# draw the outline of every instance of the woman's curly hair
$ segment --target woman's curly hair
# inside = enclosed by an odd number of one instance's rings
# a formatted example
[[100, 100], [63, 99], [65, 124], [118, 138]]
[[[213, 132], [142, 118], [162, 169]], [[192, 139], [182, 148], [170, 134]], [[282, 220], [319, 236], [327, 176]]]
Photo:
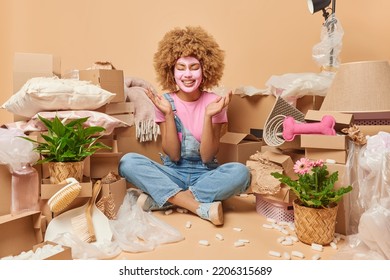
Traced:
[[163, 90], [176, 91], [176, 83], [174, 77], [174, 68], [177, 60], [181, 57], [191, 56], [197, 58], [201, 64], [203, 75], [203, 79], [200, 88], [202, 90], [211, 88], [217, 86], [223, 74], [225, 53], [219, 46], [211, 35], [206, 32], [203, 28], [188, 26], [185, 29], [175, 28], [164, 35], [163, 39], [159, 42], [157, 51], [154, 55], [154, 66], [157, 76], [157, 80], [161, 85]]

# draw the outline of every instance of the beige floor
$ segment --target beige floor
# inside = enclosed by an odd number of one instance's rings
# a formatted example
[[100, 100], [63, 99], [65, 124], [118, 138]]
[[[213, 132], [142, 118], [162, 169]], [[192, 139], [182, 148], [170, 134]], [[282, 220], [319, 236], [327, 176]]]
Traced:
[[[268, 253], [270, 250], [282, 253], [287, 252], [291, 255], [292, 250], [303, 252], [305, 259], [311, 260], [313, 255], [320, 254], [322, 260], [327, 260], [331, 259], [337, 251], [329, 246], [324, 246], [323, 252], [313, 251], [310, 246], [299, 242], [295, 243], [291, 246], [284, 246], [277, 242], [277, 238], [284, 235], [276, 229], [267, 229], [263, 227], [263, 223], [269, 223], [266, 218], [256, 212], [256, 204], [255, 196], [250, 195], [246, 197], [236, 196], [224, 202], [225, 224], [220, 227], [216, 227], [209, 222], [201, 219], [195, 215], [180, 213], [176, 211], [169, 215], [165, 215], [163, 211], [157, 212], [153, 212], [154, 215], [180, 231], [184, 237], [184, 240], [174, 243], [160, 245], [152, 251], [148, 252], [135, 253], [123, 252], [115, 259], [150, 260], [174, 260], [178, 259], [185, 260], [269, 260], [284, 259], [270, 256]], [[234, 246], [234, 242], [240, 239], [245, 239], [250, 242], [239, 248]], [[210, 246], [203, 246], [198, 244], [198, 240], [209, 240]], [[216, 239], [215, 234], [221, 234], [225, 239], [221, 241]], [[192, 227], [186, 228], [187, 221], [191, 221]], [[343, 245], [343, 240], [338, 243], [339, 250]], [[300, 258], [292, 257], [291, 259], [301, 260]], [[241, 231], [233, 230], [240, 227]]]

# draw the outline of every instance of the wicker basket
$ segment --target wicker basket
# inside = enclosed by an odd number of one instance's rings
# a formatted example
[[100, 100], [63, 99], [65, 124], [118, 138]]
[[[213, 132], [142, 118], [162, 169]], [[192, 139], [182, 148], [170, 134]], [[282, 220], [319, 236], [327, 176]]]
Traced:
[[316, 244], [326, 245], [330, 243], [334, 238], [336, 219], [338, 207], [338, 203], [334, 207], [328, 208], [323, 208], [319, 209], [307, 207], [300, 205], [296, 199], [293, 203], [294, 209], [294, 219], [296, 231], [297, 236], [300, 241], [307, 244], [318, 243]]
[[48, 164], [50, 179], [51, 184], [56, 184], [60, 183], [66, 179], [70, 177], [74, 177], [77, 181], [82, 182], [84, 170], [84, 162], [82, 161], [80, 162], [49, 162]]
[[279, 222], [283, 221], [284, 222], [294, 222], [294, 216], [293, 205], [282, 202], [273, 201], [273, 200], [266, 199], [260, 194], [255, 194], [256, 200], [256, 209], [257, 213], [266, 217], [269, 218], [273, 219]]

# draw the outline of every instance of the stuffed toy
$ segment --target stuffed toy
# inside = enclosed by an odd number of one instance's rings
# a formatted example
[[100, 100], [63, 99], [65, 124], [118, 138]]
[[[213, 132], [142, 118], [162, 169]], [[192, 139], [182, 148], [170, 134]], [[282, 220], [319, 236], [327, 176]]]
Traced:
[[334, 128], [335, 124], [335, 117], [328, 115], [324, 115], [320, 122], [308, 123], [302, 123], [296, 122], [294, 118], [290, 116], [286, 117], [283, 122], [283, 134], [282, 132], [283, 138], [287, 141], [293, 141], [296, 135], [307, 134], [315, 134], [332, 135], [336, 135], [336, 132]]

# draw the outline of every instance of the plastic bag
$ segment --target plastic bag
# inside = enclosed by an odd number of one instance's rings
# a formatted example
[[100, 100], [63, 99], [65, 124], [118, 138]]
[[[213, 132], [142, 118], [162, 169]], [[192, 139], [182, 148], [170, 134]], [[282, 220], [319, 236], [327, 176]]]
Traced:
[[10, 168], [11, 172], [15, 170], [20, 170], [24, 164], [29, 163], [32, 165], [36, 163], [39, 159], [39, 155], [37, 152], [33, 151], [34, 147], [34, 143], [21, 138], [18, 136], [27, 136], [21, 130], [17, 129], [8, 129], [0, 128], [0, 164], [6, 164]]
[[128, 192], [125, 197], [123, 202], [118, 212], [116, 220], [110, 220], [110, 225], [113, 233], [114, 239], [119, 245], [122, 250], [132, 252], [152, 251], [156, 247], [161, 244], [177, 242], [185, 239], [179, 231], [156, 217], [150, 212], [143, 211], [136, 203], [136, 196], [129, 192]]
[[56, 238], [51, 241], [61, 245], [71, 247], [72, 251], [72, 258], [74, 259], [93, 260], [110, 259], [115, 257], [119, 255], [122, 251], [116, 242], [110, 242], [108, 241], [97, 245], [93, 243], [88, 243], [83, 241], [76, 235], [67, 232], [58, 234]]
[[322, 27], [321, 32], [321, 41], [313, 47], [312, 52], [312, 57], [319, 65], [325, 69], [332, 67], [338, 68], [340, 63], [339, 62], [339, 55], [341, 51], [342, 44], [342, 40], [344, 32], [339, 20], [336, 18], [335, 14], [331, 14], [325, 22]]

